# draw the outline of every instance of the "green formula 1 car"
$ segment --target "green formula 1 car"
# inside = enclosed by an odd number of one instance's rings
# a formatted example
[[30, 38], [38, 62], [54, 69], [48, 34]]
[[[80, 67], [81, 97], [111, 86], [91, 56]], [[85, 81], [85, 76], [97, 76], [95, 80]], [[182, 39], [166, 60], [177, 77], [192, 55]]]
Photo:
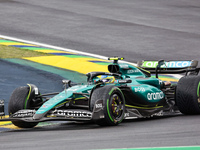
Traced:
[[[15, 125], [22, 128], [30, 128], [36, 126], [39, 122], [57, 120], [88, 121], [93, 121], [99, 125], [104, 126], [117, 125], [123, 121], [123, 119], [140, 118], [159, 116], [171, 115], [179, 113], [188, 114], [200, 114], [200, 76], [198, 76], [200, 68], [197, 68], [198, 62], [196, 61], [173, 61], [165, 62], [164, 60], [156, 61], [144, 61], [138, 62], [138, 66], [134, 66], [126, 63], [119, 63], [118, 60], [122, 60], [124, 58], [113, 57], [108, 60], [114, 60], [112, 64], [108, 65], [108, 72], [91, 72], [87, 74], [87, 85], [72, 85], [70, 80], [62, 80], [65, 88], [61, 93], [55, 93], [41, 94], [35, 85], [29, 84], [26, 86], [15, 89], [11, 95], [8, 108], [9, 118], [0, 119], [2, 121], [6, 121], [10, 120]], [[176, 85], [171, 85], [170, 83], [166, 83], [158, 79], [158, 74], [178, 74], [181, 73], [185, 73], [185, 76], [180, 79]], [[4, 115], [4, 104], [2, 100], [0, 102], [0, 114]], [[156, 78], [151, 78], [151, 73], [155, 74]]]

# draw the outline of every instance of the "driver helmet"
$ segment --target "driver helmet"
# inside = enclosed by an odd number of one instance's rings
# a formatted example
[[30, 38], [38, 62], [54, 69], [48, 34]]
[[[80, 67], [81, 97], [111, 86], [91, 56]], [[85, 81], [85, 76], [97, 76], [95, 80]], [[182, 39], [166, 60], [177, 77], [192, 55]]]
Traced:
[[99, 78], [99, 80], [103, 81], [105, 83], [114, 83], [115, 79], [115, 77], [113, 76], [103, 75], [98, 76]]

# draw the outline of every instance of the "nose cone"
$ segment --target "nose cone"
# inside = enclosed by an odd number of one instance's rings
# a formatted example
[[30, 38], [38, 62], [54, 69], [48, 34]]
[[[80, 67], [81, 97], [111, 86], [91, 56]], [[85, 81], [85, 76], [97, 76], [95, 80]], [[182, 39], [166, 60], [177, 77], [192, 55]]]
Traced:
[[46, 113], [42, 114], [35, 114], [33, 117], [34, 120], [38, 120], [42, 119], [45, 115]]

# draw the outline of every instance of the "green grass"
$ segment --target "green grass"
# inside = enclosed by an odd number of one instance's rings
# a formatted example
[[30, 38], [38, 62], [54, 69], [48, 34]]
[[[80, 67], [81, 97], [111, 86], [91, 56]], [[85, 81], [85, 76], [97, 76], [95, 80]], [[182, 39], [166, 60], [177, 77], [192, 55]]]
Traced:
[[52, 54], [48, 54], [40, 52], [33, 51], [22, 49], [9, 46], [6, 46], [0, 45], [0, 59], [13, 58], [31, 57], [44, 56], [49, 56]]

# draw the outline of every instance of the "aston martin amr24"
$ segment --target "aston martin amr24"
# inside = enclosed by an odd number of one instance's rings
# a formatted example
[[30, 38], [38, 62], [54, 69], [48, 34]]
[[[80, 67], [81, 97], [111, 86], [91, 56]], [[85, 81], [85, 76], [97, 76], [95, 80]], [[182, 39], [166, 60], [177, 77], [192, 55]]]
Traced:
[[[126, 63], [119, 62], [124, 58], [114, 57], [108, 59], [114, 62], [108, 65], [108, 72], [90, 72], [86, 74], [87, 78], [87, 84], [79, 84], [75, 85], [69, 80], [62, 80], [65, 88], [62, 92], [49, 93], [45, 94], [41, 93], [36, 85], [30, 84], [15, 89], [12, 94], [9, 101], [8, 110], [9, 118], [2, 118], [1, 121], [6, 121], [10, 120], [15, 125], [22, 128], [31, 128], [35, 126], [40, 122], [56, 120], [85, 121], [92, 121], [101, 126], [112, 126], [117, 125], [125, 119], [137, 118], [141, 118], [179, 114], [200, 114], [200, 76], [198, 75], [200, 68], [197, 68], [199, 62], [195, 61], [169, 61], [167, 62], [163, 60], [155, 61], [139, 61], [136, 66]], [[184, 74], [177, 84], [172, 84], [169, 82], [164, 82], [159, 79], [159, 74], [180, 74]], [[4, 101], [0, 100], [0, 115], [4, 116]], [[150, 76], [155, 73], [155, 78]]]

